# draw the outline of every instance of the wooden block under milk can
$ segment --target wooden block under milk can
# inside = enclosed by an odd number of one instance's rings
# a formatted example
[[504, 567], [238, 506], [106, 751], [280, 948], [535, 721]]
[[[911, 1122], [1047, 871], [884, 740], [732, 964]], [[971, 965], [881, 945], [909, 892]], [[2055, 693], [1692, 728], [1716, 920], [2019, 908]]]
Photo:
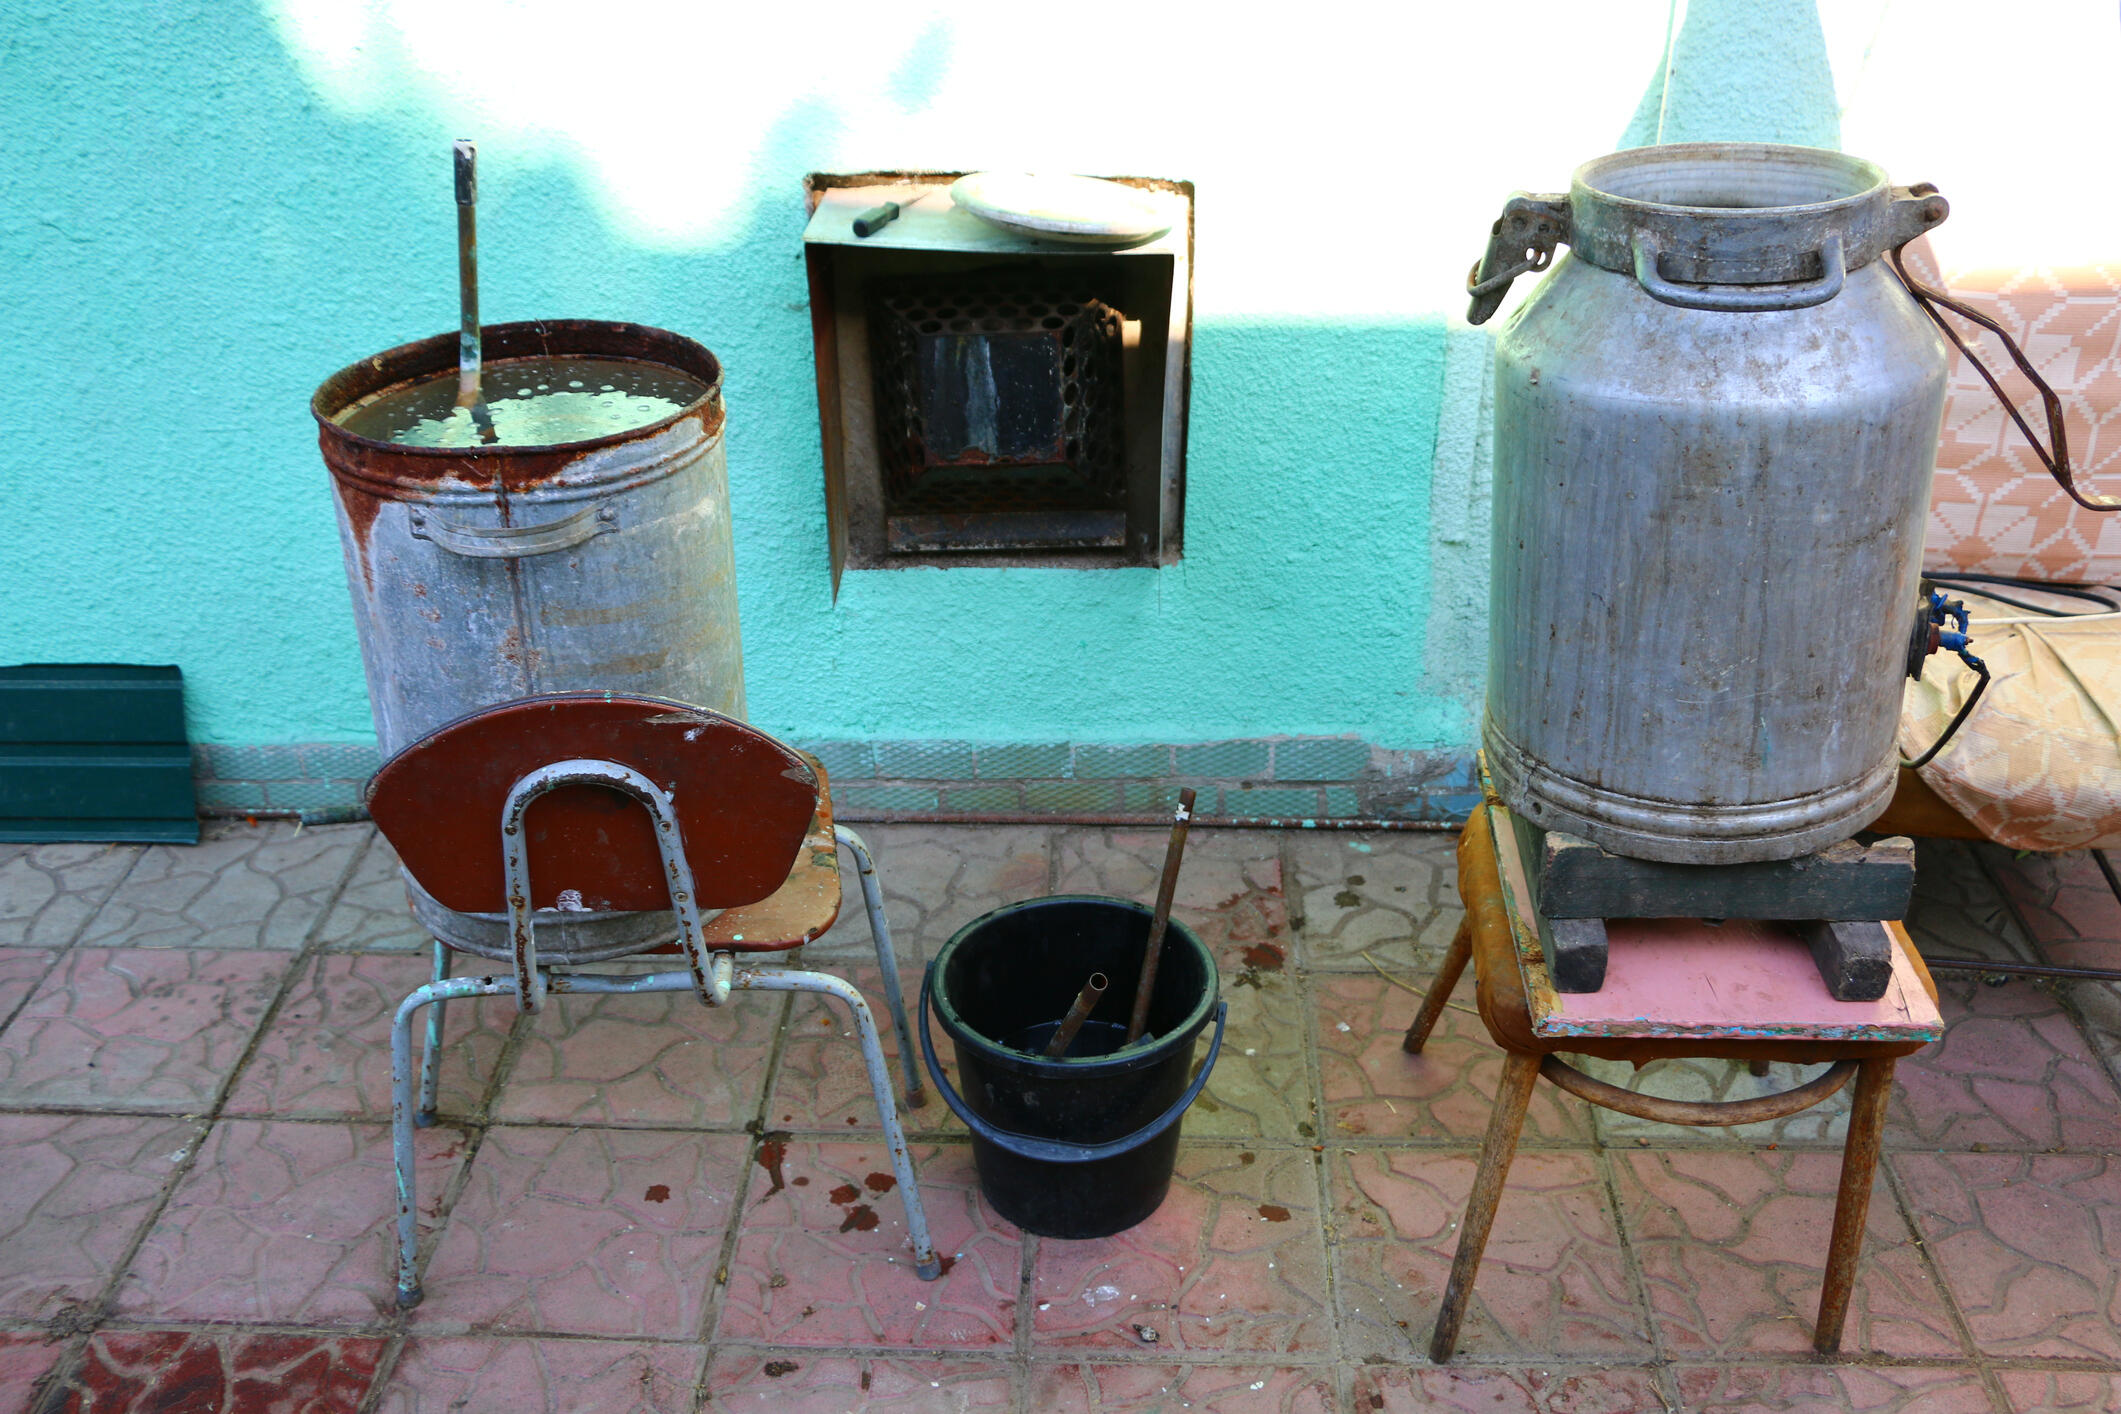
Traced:
[[1790, 922], [1807, 941], [1831, 995], [1842, 1001], [1876, 1001], [1889, 981], [1891, 945], [1883, 920], [1903, 918], [1914, 882], [1914, 843], [1896, 836], [1865, 845], [1852, 840], [1794, 859], [1719, 866], [1676, 864], [1615, 855], [1580, 837], [1540, 829], [1512, 813], [1509, 818], [1557, 990], [1595, 993], [1603, 984], [1607, 954], [1606, 919], [1686, 917]]

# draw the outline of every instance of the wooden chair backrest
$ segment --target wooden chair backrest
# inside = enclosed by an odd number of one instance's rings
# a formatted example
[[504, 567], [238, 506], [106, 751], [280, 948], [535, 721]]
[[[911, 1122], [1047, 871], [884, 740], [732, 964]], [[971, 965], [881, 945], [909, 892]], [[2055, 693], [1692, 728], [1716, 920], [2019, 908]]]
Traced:
[[[443, 906], [465, 913], [506, 910], [501, 829], [503, 806], [515, 782], [536, 767], [571, 759], [610, 760], [637, 770], [671, 795], [701, 909], [736, 908], [770, 896], [789, 876], [817, 804], [817, 776], [796, 752], [743, 721], [664, 699], [568, 692], [525, 698], [479, 710], [438, 729], [390, 758], [370, 781], [366, 794], [371, 816], [419, 884]], [[672, 907], [652, 816], [638, 801], [601, 786], [568, 784], [534, 801], [525, 813], [533, 907], [551, 909], [569, 892], [568, 905], [596, 911], [649, 911]]]

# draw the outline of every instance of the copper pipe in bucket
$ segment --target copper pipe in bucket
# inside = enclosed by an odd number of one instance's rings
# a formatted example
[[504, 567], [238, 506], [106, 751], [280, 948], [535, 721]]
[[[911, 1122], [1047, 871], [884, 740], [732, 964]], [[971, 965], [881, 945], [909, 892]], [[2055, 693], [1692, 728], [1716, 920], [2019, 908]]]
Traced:
[[1063, 1057], [1085, 1021], [1106, 992], [1110, 981], [1103, 972], [1093, 972], [1045, 1048], [1044, 1054], [1050, 1058]]

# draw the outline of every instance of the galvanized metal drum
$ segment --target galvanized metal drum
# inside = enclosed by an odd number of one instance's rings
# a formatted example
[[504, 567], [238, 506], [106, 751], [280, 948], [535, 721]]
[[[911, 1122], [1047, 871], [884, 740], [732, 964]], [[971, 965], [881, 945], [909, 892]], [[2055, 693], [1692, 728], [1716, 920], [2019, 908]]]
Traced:
[[[706, 386], [706, 394], [671, 416], [632, 431], [554, 446], [447, 448], [382, 443], [351, 433], [334, 420], [358, 402], [391, 388], [456, 368], [459, 336], [451, 333], [393, 349], [340, 371], [322, 385], [311, 403], [335, 491], [348, 578], [374, 716], [383, 749], [390, 754], [473, 709], [536, 693], [594, 689], [673, 698], [742, 718], [745, 706], [717, 359], [697, 342], [654, 328], [594, 321], [548, 321], [489, 326], [483, 332], [487, 364], [547, 355], [649, 362], [678, 370]], [[584, 914], [540, 915], [539, 953], [556, 961], [591, 961], [630, 953], [676, 936], [670, 914]], [[509, 957], [503, 916], [456, 913], [441, 907], [408, 880], [417, 918], [437, 936], [467, 951]]]
[[1794, 857], [1849, 837], [1884, 809], [1896, 782], [1896, 731], [1948, 365], [1943, 339], [1881, 257], [1944, 219], [1948, 207], [1930, 188], [1892, 188], [1877, 166], [1837, 152], [1765, 145], [1687, 144], [1619, 152], [1579, 168], [1568, 194], [1513, 198], [1469, 284], [1476, 324], [1493, 313], [1513, 275], [1544, 269], [1559, 241], [1572, 247], [1499, 331], [1495, 363], [1494, 524], [1488, 702], [1483, 737], [1489, 770], [1506, 803], [1532, 821], [1640, 858], [1706, 865]]

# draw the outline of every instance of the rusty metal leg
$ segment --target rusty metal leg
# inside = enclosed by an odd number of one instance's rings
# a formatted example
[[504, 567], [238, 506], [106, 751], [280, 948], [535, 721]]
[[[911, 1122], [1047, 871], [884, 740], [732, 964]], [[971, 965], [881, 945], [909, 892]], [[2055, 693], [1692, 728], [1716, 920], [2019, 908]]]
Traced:
[[[440, 1056], [443, 1039], [446, 1002], [439, 1000], [433, 1002], [428, 1012], [421, 1070], [418, 1107], [415, 1116], [416, 1125], [424, 1128], [432, 1125], [436, 1117]], [[437, 939], [433, 945], [434, 951], [432, 979], [436, 982], [447, 981], [451, 965], [451, 950]]]
[[[924, 1106], [927, 1098], [903, 994], [897, 956], [886, 916], [880, 885], [872, 857], [864, 841], [854, 831], [836, 824], [834, 830], [836, 839], [855, 859], [878, 962], [883, 976], [883, 990], [897, 1036], [906, 1085], [905, 1103], [910, 1109]], [[916, 939], [914, 970], [919, 973], [922, 964]]]
[[1470, 957], [1472, 941], [1470, 917], [1462, 920], [1439, 972], [1424, 996], [1420, 1011], [1405, 1035], [1402, 1049], [1411, 1054], [1419, 1054], [1460, 978]]
[[1756, 1059], [1748, 1062], [1748, 1071], [1751, 1076], [1761, 1078], [1768, 1076], [1770, 1072], [1770, 1063], [1765, 1060]]
[[392, 1134], [396, 1193], [399, 1257], [396, 1299], [400, 1309], [410, 1309], [423, 1299], [416, 1273], [417, 1243], [417, 1213], [414, 1139], [415, 1083], [411, 1054], [412, 1019], [421, 1008], [450, 998], [483, 995], [514, 995], [513, 979], [465, 978], [430, 983], [409, 994], [396, 1010], [391, 1035], [393, 1078]]
[[736, 972], [732, 984], [735, 989], [812, 992], [836, 998], [849, 1008], [855, 1023], [870, 1084], [880, 1115], [896, 1181], [904, 1202], [916, 1273], [923, 1280], [934, 1280], [941, 1274], [941, 1264], [930, 1237], [917, 1177], [894, 1101], [889, 1071], [873, 1016], [859, 991], [843, 979], [826, 973], [775, 969]]
[[1845, 1146], [1834, 1222], [1813, 1345], [1820, 1354], [1833, 1354], [1839, 1350], [1851, 1297], [1855, 1271], [1861, 1252], [1895, 1064], [1893, 1057], [1863, 1060], [1857, 1075]]
[[1483, 1251], [1491, 1229], [1531, 1095], [1539, 1073], [1540, 1057], [1529, 1053], [1509, 1052], [1479, 1159], [1455, 1257], [1430, 1345], [1430, 1359], [1440, 1365], [1453, 1354]]

